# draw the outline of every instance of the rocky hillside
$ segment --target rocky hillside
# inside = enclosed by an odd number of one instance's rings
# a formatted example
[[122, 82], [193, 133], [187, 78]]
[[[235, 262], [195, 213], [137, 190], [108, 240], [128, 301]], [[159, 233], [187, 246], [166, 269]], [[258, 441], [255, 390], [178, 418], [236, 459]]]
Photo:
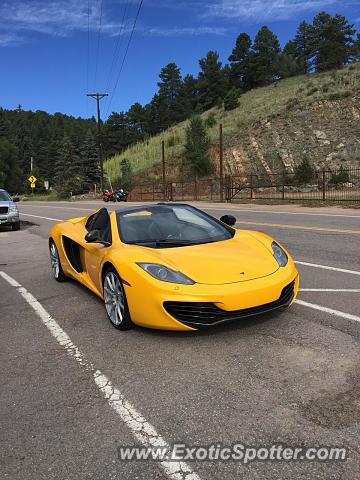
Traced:
[[[217, 171], [219, 158], [218, 139], [219, 122], [223, 124], [225, 169], [226, 173], [245, 177], [251, 173], [270, 178], [272, 173], [283, 171], [284, 167], [290, 173], [306, 156], [317, 170], [323, 167], [335, 168], [341, 165], [345, 168], [360, 166], [360, 62], [338, 71], [296, 77], [278, 82], [268, 87], [253, 90], [241, 96], [239, 108], [226, 113], [223, 109], [213, 109], [203, 114], [203, 118], [213, 117], [215, 124], [208, 130], [212, 143], [211, 154]], [[140, 178], [159, 178], [161, 174], [159, 167], [161, 155], [161, 140], [165, 139], [168, 178], [176, 178], [180, 172], [180, 165], [184, 166], [183, 153], [186, 121], [161, 134], [135, 146], [106, 162], [106, 170], [113, 181], [120, 181], [120, 163], [123, 158], [129, 159], [136, 175]]]

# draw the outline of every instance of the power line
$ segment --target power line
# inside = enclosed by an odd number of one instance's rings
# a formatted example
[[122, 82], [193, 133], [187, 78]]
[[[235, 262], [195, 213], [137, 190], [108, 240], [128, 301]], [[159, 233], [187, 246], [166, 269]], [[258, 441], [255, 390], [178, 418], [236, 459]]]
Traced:
[[144, 0], [140, 0], [139, 6], [137, 12], [133, 25], [131, 33], [129, 37], [122, 62], [120, 68], [115, 84], [109, 103], [107, 111], [107, 116], [108, 114], [111, 106], [119, 81], [125, 62], [129, 49], [133, 36], [137, 22], [143, 3]]
[[125, 28], [126, 20], [126, 15], [129, 4], [129, 0], [127, 0], [127, 1], [124, 8], [123, 16], [121, 22], [121, 26], [117, 36], [114, 50], [111, 64], [106, 84], [106, 90], [110, 90], [111, 79], [114, 68], [116, 66], [123, 41], [124, 37], [123, 35]]
[[100, 8], [99, 25], [98, 30], [97, 49], [96, 55], [95, 72], [95, 76], [94, 85], [96, 89], [97, 83], [97, 76], [98, 68], [99, 54], [100, 46], [101, 32], [102, 26], [103, 6], [103, 0], [99, 0], [100, 4]]
[[[90, 90], [89, 89], [89, 73], [90, 53], [90, 0], [88, 0], [87, 9], [87, 55], [86, 76], [86, 91]], [[87, 117], [88, 115], [88, 102], [86, 102], [86, 107]]]

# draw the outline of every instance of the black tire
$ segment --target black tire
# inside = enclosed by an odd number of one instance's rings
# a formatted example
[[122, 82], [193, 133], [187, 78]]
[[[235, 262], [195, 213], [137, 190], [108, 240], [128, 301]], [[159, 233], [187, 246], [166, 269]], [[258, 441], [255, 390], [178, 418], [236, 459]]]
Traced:
[[18, 222], [12, 225], [12, 231], [16, 231], [20, 230], [20, 222]]
[[[67, 278], [63, 271], [61, 264], [60, 258], [58, 252], [55, 242], [52, 239], [49, 244], [50, 256], [51, 265], [53, 273], [53, 276], [57, 282], [64, 282], [68, 279]], [[56, 268], [54, 263], [52, 262], [55, 262], [55, 253], [56, 253], [58, 264], [58, 268]]]
[[[114, 267], [108, 267], [103, 273], [103, 297], [105, 305], [105, 309], [110, 322], [114, 328], [124, 331], [135, 327], [131, 319], [127, 301], [126, 296], [125, 290], [122, 284], [121, 279]], [[116, 278], [117, 282], [114, 286], [115, 288], [114, 293], [119, 286], [120, 288], [119, 293], [121, 292], [123, 303], [123, 310], [121, 310], [121, 319], [119, 315], [117, 308], [122, 308], [119, 304], [115, 304], [110, 301], [114, 298], [109, 292], [109, 286], [111, 290], [110, 279]], [[120, 302], [119, 298], [117, 301]]]

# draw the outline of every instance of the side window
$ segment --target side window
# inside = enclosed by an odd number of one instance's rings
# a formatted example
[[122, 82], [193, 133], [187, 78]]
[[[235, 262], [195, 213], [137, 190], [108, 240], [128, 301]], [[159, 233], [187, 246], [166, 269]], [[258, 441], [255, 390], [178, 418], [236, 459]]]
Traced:
[[86, 224], [87, 231], [93, 230], [97, 230], [100, 232], [102, 240], [110, 242], [112, 241], [111, 228], [110, 217], [108, 212], [106, 208], [102, 208], [101, 210], [90, 217], [89, 218]]
[[96, 213], [95, 213], [90, 216], [89, 216], [85, 225], [85, 227], [88, 231], [92, 230], [92, 223], [94, 219], [94, 218], [96, 215]]

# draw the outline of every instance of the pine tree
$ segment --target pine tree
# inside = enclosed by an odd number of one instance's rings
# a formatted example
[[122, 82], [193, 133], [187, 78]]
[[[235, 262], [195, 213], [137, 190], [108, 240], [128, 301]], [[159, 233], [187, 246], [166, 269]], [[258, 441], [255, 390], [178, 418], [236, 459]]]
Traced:
[[295, 180], [300, 184], [307, 183], [309, 182], [313, 179], [314, 175], [314, 170], [308, 159], [309, 158], [304, 158], [300, 164], [296, 166], [295, 171]]
[[360, 33], [357, 33], [357, 36], [352, 49], [352, 59], [355, 61], [360, 61]]
[[224, 109], [227, 111], [233, 110], [239, 106], [239, 98], [240, 92], [237, 88], [233, 88], [228, 91], [228, 92], [224, 99]]
[[75, 147], [69, 137], [65, 135], [60, 148], [55, 169], [55, 184], [57, 192], [63, 197], [67, 197], [71, 194], [78, 194], [83, 192], [85, 179], [81, 173], [81, 160]]
[[311, 70], [312, 66], [311, 59], [313, 55], [313, 30], [312, 26], [305, 21], [302, 21], [299, 25], [295, 37], [294, 42], [296, 49], [296, 56], [300, 66], [300, 73], [306, 74]]
[[228, 59], [230, 63], [230, 75], [231, 85], [237, 88], [244, 90], [249, 88], [249, 81], [248, 77], [249, 73], [249, 66], [251, 55], [251, 39], [249, 35], [245, 33], [241, 33], [237, 38], [235, 46], [231, 54]]
[[265, 26], [260, 29], [255, 38], [250, 63], [251, 81], [252, 85], [256, 87], [269, 85], [277, 79], [279, 78], [279, 68], [280, 46], [277, 36]]
[[17, 152], [16, 147], [12, 144], [4, 137], [0, 137], [0, 188], [4, 188], [12, 194], [20, 192], [22, 187], [22, 173], [18, 165], [17, 160]]
[[313, 30], [312, 47], [315, 59], [316, 71], [320, 72], [332, 69], [339, 68], [348, 62], [351, 57], [354, 41], [353, 36], [355, 33], [354, 25], [349, 24], [348, 20], [344, 16], [337, 14], [333, 16], [325, 12], [320, 12], [313, 20]]
[[303, 74], [306, 67], [304, 65], [303, 61], [299, 58], [297, 49], [295, 41], [291, 41], [287, 42], [280, 56], [279, 63], [279, 73], [281, 78], [288, 78], [294, 76]]
[[81, 156], [81, 175], [84, 179], [83, 185], [85, 190], [90, 190], [94, 188], [94, 184], [100, 185], [100, 167], [99, 162], [98, 147], [96, 138], [91, 130], [88, 131], [82, 144], [80, 152]]
[[164, 98], [166, 102], [169, 106], [179, 95], [181, 90], [182, 85], [182, 81], [179, 67], [174, 63], [170, 63], [163, 68], [162, 68], [158, 78], [162, 81], [158, 82], [159, 91], [159, 95]]
[[209, 154], [210, 141], [202, 120], [200, 116], [195, 116], [190, 121], [189, 125], [186, 130], [186, 135], [185, 156], [190, 166], [190, 169], [193, 174], [199, 176], [204, 176], [212, 172], [212, 166]]
[[133, 172], [131, 164], [128, 159], [124, 158], [121, 162], [120, 168], [121, 170], [121, 179], [122, 187], [126, 189], [130, 189], [132, 184], [133, 176]]
[[205, 57], [199, 60], [199, 64], [201, 68], [198, 78], [199, 98], [199, 102], [202, 109], [206, 110], [218, 104], [225, 95], [225, 83], [224, 74], [222, 68], [222, 64], [219, 60], [219, 54], [214, 51], [209, 51]]

